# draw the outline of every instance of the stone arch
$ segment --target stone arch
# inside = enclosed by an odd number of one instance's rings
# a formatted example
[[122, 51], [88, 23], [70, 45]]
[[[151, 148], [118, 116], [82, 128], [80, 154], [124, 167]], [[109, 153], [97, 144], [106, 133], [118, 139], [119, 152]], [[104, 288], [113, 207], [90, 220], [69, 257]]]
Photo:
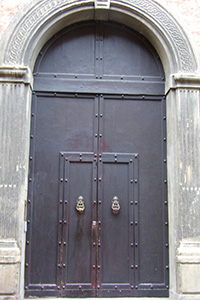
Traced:
[[174, 18], [160, 5], [154, 1], [137, 0], [133, 2], [129, 0], [125, 1], [121, 0], [95, 0], [75, 0], [71, 1], [59, 0], [43, 0], [38, 3], [29, 9], [28, 13], [22, 17], [18, 25], [15, 29], [8, 42], [4, 56], [4, 64], [9, 65], [25, 65], [32, 69], [36, 58], [40, 49], [49, 38], [59, 30], [73, 23], [80, 21], [84, 21], [94, 19], [115, 21], [129, 26], [146, 36], [155, 47], [163, 63], [166, 75], [179, 72], [186, 73], [193, 73], [197, 68], [197, 64], [193, 50], [187, 37], [183, 30]]

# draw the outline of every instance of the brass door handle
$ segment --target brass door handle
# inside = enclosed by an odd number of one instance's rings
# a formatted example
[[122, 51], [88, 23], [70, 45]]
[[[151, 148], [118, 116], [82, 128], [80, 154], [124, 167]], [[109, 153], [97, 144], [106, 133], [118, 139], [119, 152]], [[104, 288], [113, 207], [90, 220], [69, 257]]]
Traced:
[[78, 214], [83, 214], [83, 213], [85, 210], [85, 205], [83, 196], [79, 196], [77, 200], [76, 206], [76, 210], [80, 213]]
[[118, 214], [120, 209], [119, 198], [116, 196], [114, 196], [112, 200], [112, 204], [111, 207], [113, 214]]

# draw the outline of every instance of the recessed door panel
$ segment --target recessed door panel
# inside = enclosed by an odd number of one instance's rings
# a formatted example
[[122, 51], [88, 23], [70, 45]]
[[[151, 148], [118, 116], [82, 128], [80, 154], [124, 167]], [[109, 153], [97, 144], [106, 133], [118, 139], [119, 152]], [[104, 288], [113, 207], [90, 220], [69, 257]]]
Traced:
[[134, 156], [129, 154], [102, 154], [99, 164], [99, 174], [100, 178], [99, 187], [99, 203], [98, 218], [100, 222], [98, 239], [100, 244], [99, 251], [99, 258], [98, 283], [99, 287], [98, 294], [102, 296], [117, 294], [122, 296], [127, 294], [127, 290], [131, 291], [131, 287], [134, 283], [134, 274], [133, 265], [135, 261], [135, 255], [133, 246], [135, 233], [135, 213], [133, 203], [135, 192], [135, 201], [137, 196], [133, 183], [137, 171], [136, 160], [134, 162]]
[[[92, 206], [93, 192], [92, 188], [93, 178], [93, 166], [92, 162], [84, 163], [76, 162], [72, 163], [71, 161], [69, 169], [69, 210], [69, 214], [68, 237], [69, 241], [67, 249], [67, 261], [68, 269], [66, 281], [68, 283], [87, 283], [91, 282], [91, 240], [87, 237], [91, 235], [92, 213]], [[82, 196], [84, 200], [84, 204], [85, 208], [83, 206], [84, 212], [79, 211], [74, 208], [78, 205], [79, 197]], [[76, 189], [73, 187], [76, 186]]]
[[122, 79], [131, 76], [154, 76], [157, 74], [158, 78], [162, 72], [162, 70], [160, 67], [160, 62], [155, 52], [149, 50], [149, 43], [145, 39], [141, 37], [136, 34], [131, 30], [127, 30], [125, 32], [123, 27], [115, 25], [111, 27], [109, 24], [105, 24], [103, 28], [104, 43], [103, 44], [104, 57], [103, 74], [109, 76], [122, 76]]
[[94, 179], [97, 175], [97, 168], [93, 153], [65, 153], [61, 153], [61, 168], [63, 168], [63, 185], [61, 185], [61, 189], [63, 189], [62, 198], [63, 208], [60, 212], [63, 218], [64, 224], [62, 228], [61, 241], [62, 254], [60, 254], [60, 264], [63, 266], [62, 271], [62, 294], [66, 296], [73, 296], [74, 294], [82, 292], [85, 296], [88, 291], [93, 290], [91, 295], [95, 295], [95, 278], [93, 270], [93, 266], [96, 262], [96, 251], [94, 246], [93, 248], [93, 241], [96, 237], [96, 233], [93, 228], [93, 224], [96, 219], [96, 204], [94, 203], [96, 198], [96, 183]]
[[55, 36], [47, 46], [43, 50], [39, 57], [39, 69], [41, 73], [47, 74], [51, 73], [56, 74], [70, 74], [72, 75], [89, 74], [94, 76], [95, 72], [95, 26], [87, 24], [89, 26], [73, 26], [65, 31]]
[[[129, 236], [129, 226], [130, 218], [124, 218], [123, 215], [129, 216], [128, 177], [128, 168], [127, 164], [114, 164], [104, 163], [102, 172], [103, 176], [102, 183], [102, 208], [103, 212], [102, 229], [102, 245], [103, 249], [102, 254], [102, 284], [111, 283], [128, 283], [129, 281]], [[114, 214], [111, 207], [115, 195], [119, 200], [120, 209], [118, 213]], [[120, 236], [120, 239], [117, 237]]]

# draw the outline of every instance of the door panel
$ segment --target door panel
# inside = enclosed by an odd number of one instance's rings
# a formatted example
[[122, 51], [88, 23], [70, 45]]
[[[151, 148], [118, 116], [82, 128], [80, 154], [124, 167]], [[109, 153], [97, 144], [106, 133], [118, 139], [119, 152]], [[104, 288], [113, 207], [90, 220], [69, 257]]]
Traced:
[[65, 74], [79, 74], [95, 75], [95, 30], [96, 32], [95, 26], [81, 26], [81, 31], [79, 26], [74, 25], [63, 32], [55, 36], [44, 48], [41, 55], [39, 57], [39, 65], [40, 71], [44, 74], [54, 73]]
[[[29, 181], [28, 210], [28, 227], [27, 238], [26, 261], [26, 283], [27, 295], [32, 294], [31, 289], [34, 289], [33, 294], [42, 295], [46, 292], [47, 294], [56, 295], [60, 291], [56, 289], [60, 286], [60, 271], [58, 267], [59, 262], [57, 257], [60, 232], [62, 225], [59, 218], [60, 202], [58, 178], [61, 181], [61, 176], [59, 168], [59, 161], [60, 151], [64, 150], [85, 151], [93, 151], [98, 146], [94, 136], [98, 125], [95, 116], [95, 111], [98, 107], [95, 98], [91, 96], [83, 96], [78, 98], [74, 95], [55, 95], [51, 93], [43, 94], [34, 95], [33, 100], [31, 136], [30, 168]], [[88, 190], [86, 196], [87, 201], [91, 200], [88, 195]], [[84, 165], [89, 173], [88, 165]], [[88, 210], [87, 214], [89, 213], [90, 205], [88, 204]], [[83, 169], [81, 164], [80, 173]]]
[[[103, 84], [109, 89], [108, 79], [111, 85], [114, 78], [120, 86], [121, 80], [125, 81], [122, 85], [126, 84], [128, 81], [134, 83], [134, 87], [128, 86], [131, 91], [137, 90], [137, 85], [142, 85], [141, 93], [144, 93], [144, 89], [151, 82], [152, 86], [156, 84], [162, 84], [162, 91], [164, 86], [164, 72], [158, 54], [146, 38], [137, 32], [125, 26], [112, 22], [100, 22], [90, 21], [83, 23], [75, 24], [64, 29], [52, 37], [48, 43], [44, 46], [39, 55], [34, 69], [35, 75], [35, 86], [37, 89], [41, 78], [48, 78], [53, 83], [55, 79], [59, 85], [65, 85], [64, 79], [69, 78], [68, 85], [73, 79], [77, 80], [82, 79], [82, 85], [88, 79], [92, 80], [93, 85], [97, 80], [100, 85], [102, 80], [106, 79]], [[152, 93], [151, 89], [145, 89], [148, 94]], [[119, 92], [116, 84], [116, 89], [111, 92]], [[80, 88], [80, 82], [77, 82], [77, 88]], [[160, 88], [156, 93], [163, 93]], [[97, 89], [94, 93], [99, 92]]]
[[[103, 249], [102, 254], [102, 285], [108, 283], [125, 283], [129, 282], [129, 233], [129, 218], [124, 218], [124, 215], [129, 216], [128, 181], [128, 168], [127, 164], [114, 164], [104, 163], [102, 173], [103, 180], [102, 183], [102, 208], [103, 212], [102, 229], [102, 245]], [[120, 201], [120, 210], [117, 215], [113, 214], [111, 207], [113, 198], [116, 194]]]
[[[69, 223], [68, 234], [68, 238], [70, 242], [71, 240], [70, 247], [68, 244], [68, 255], [67, 259], [68, 263], [68, 271], [67, 275], [66, 282], [71, 283], [87, 283], [91, 281], [91, 240], [87, 238], [91, 234], [92, 214], [92, 203], [93, 195], [91, 186], [93, 182], [92, 169], [92, 163], [79, 163], [75, 162], [70, 164], [69, 173], [69, 218], [73, 221]], [[81, 216], [75, 209], [76, 201], [81, 194], [85, 200], [85, 204], [86, 208], [85, 212]], [[74, 184], [77, 187], [74, 191]]]
[[[84, 151], [89, 152], [93, 151], [95, 147], [94, 142], [94, 134], [96, 129], [97, 123], [95, 123], [95, 110], [97, 110], [97, 102], [93, 96], [82, 96], [76, 97], [76, 95], [56, 94], [49, 93], [45, 95], [41, 93], [36, 96], [33, 101], [35, 106], [35, 111], [34, 120], [35, 118], [33, 133], [37, 133], [35, 142], [35, 147], [36, 151], [40, 151], [39, 155], [35, 158], [42, 161], [37, 164], [45, 166], [49, 157], [55, 153], [57, 154], [59, 150], [67, 149], [69, 151]], [[49, 156], [45, 155], [46, 149], [48, 149]], [[42, 158], [39, 156], [42, 155]], [[43, 161], [43, 164], [40, 163]]]
[[[63, 207], [62, 213], [64, 222], [61, 240], [61, 247], [63, 247], [60, 257], [60, 264], [64, 266], [62, 269], [62, 295], [67, 297], [75, 295], [81, 292], [84, 296], [88, 295], [93, 296], [95, 295], [95, 275], [93, 271], [93, 267], [96, 263], [96, 250], [93, 246], [93, 239], [95, 243], [96, 235], [92, 226], [96, 218], [96, 183], [93, 179], [97, 177], [97, 168], [95, 159], [93, 153], [61, 153], [61, 168], [63, 168], [63, 185], [61, 185], [61, 189], [63, 189], [63, 195], [62, 199]], [[80, 213], [77, 209], [77, 202], [80, 196], [82, 196], [84, 200], [83, 212]], [[90, 289], [92, 293], [88, 293]]]
[[103, 31], [104, 40], [103, 47], [104, 58], [103, 71], [103, 75], [108, 77], [113, 75], [117, 77], [117, 75], [126, 78], [126, 76], [154, 76], [160, 74], [161, 70], [159, 63], [156, 63], [157, 57], [153, 51], [149, 51], [149, 45], [147, 41], [141, 37], [137, 36], [132, 30], [128, 30], [124, 31], [124, 28], [116, 25], [112, 27], [108, 24], [104, 24]]
[[[165, 283], [167, 276], [168, 269], [167, 250], [168, 245], [167, 238], [167, 217], [166, 194], [166, 155], [165, 108], [165, 102], [163, 98], [151, 97], [144, 99], [138, 96], [125, 96], [121, 97], [113, 96], [103, 96], [100, 101], [100, 109], [102, 116], [100, 120], [100, 133], [102, 137], [100, 141], [100, 150], [104, 153], [109, 152], [118, 153], [137, 152], [139, 157], [139, 171], [137, 182], [139, 195], [137, 201], [138, 216], [137, 225], [137, 237], [135, 234], [135, 243], [137, 244], [136, 255], [134, 265], [138, 265], [135, 271], [135, 284], [138, 288], [152, 290], [158, 286], [162, 289], [167, 288]], [[113, 189], [113, 184], [110, 184], [109, 191]], [[112, 181], [111, 174], [108, 182]], [[113, 168], [113, 175], [115, 173]]]
[[[135, 216], [133, 206], [134, 193], [133, 178], [135, 178], [134, 174], [137, 170], [136, 162], [134, 160], [134, 156], [129, 154], [108, 154], [102, 154], [99, 163], [99, 174], [100, 178], [99, 187], [99, 211], [98, 218], [100, 222], [99, 231], [99, 258], [98, 283], [99, 287], [98, 294], [100, 296], [111, 296], [116, 294], [123, 296], [127, 295], [127, 290], [131, 291], [131, 287], [134, 283], [134, 274], [133, 265], [135, 260], [133, 244], [134, 242], [134, 222]], [[118, 213], [114, 214], [111, 207], [115, 196], [118, 196], [120, 208]]]

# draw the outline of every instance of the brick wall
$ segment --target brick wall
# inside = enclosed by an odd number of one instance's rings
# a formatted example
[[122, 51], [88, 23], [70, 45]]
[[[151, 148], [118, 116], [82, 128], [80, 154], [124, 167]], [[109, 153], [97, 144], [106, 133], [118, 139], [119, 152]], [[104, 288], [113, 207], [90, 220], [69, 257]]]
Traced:
[[23, 5], [31, 1], [29, 0], [0, 0], [0, 32], [5, 31], [7, 27], [12, 19], [14, 15], [18, 10]]

